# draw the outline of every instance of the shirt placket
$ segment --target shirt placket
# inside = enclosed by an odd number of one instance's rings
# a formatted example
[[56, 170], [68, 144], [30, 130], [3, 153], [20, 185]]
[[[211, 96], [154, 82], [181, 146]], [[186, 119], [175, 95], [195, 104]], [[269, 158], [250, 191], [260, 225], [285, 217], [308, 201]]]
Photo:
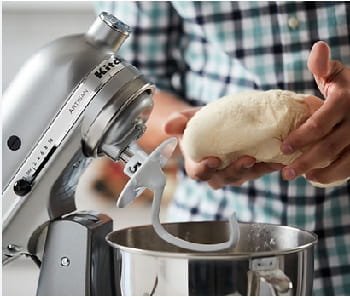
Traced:
[[306, 66], [309, 50], [307, 46], [304, 45], [308, 43], [308, 35], [306, 29], [306, 15], [305, 10], [301, 8], [300, 4], [296, 3], [283, 3], [279, 3], [278, 23], [280, 27], [281, 39], [283, 47], [283, 80], [285, 88], [295, 92], [304, 93], [308, 88], [305, 82], [310, 80], [310, 75]]

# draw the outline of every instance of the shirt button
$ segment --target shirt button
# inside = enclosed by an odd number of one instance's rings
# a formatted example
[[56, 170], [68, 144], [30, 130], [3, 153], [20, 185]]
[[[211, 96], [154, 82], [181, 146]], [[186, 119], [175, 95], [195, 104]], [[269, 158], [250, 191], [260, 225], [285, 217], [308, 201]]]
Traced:
[[295, 29], [299, 26], [299, 22], [297, 18], [294, 16], [290, 17], [288, 20], [288, 24], [289, 28], [294, 30]]

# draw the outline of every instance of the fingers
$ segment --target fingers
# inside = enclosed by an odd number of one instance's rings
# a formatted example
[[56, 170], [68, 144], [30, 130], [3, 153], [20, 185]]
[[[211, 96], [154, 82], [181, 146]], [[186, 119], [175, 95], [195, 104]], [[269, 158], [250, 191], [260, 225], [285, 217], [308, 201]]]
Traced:
[[307, 65], [310, 71], [316, 76], [322, 78], [326, 78], [330, 71], [330, 49], [326, 42], [320, 41], [316, 43], [315, 43], [312, 48], [309, 56], [308, 59]]
[[305, 175], [307, 179], [312, 181], [324, 184], [332, 183], [333, 182], [342, 180], [350, 177], [350, 145], [342, 154], [337, 160], [327, 167], [322, 169], [316, 169], [312, 170]]
[[[291, 180], [300, 174], [310, 171], [312, 169], [319, 168], [336, 160], [341, 152], [349, 143], [350, 119], [349, 113], [350, 107], [350, 70], [339, 62], [330, 59], [330, 50], [327, 44], [323, 42], [317, 42], [312, 49], [308, 61], [308, 66], [310, 70], [314, 75], [320, 89], [327, 98], [319, 108], [317, 102], [306, 101], [309, 107], [310, 113], [314, 112], [309, 119], [287, 137], [281, 145], [281, 151], [285, 154], [290, 154], [298, 150], [309, 149], [300, 157], [282, 171], [284, 179]], [[307, 148], [312, 146], [312, 149]]]
[[283, 177], [287, 180], [291, 180], [300, 175], [314, 168], [319, 168], [324, 167], [325, 164], [328, 164], [332, 161], [337, 159], [339, 155], [350, 143], [349, 133], [350, 125], [343, 124], [336, 128], [332, 132], [329, 136], [321, 140], [317, 144], [313, 145], [311, 149], [307, 151], [293, 162], [282, 170]]
[[[227, 185], [240, 186], [244, 183], [250, 180], [254, 180], [266, 174], [271, 173], [279, 169], [270, 167], [268, 163], [257, 163], [252, 167], [247, 169], [243, 169], [236, 173], [226, 171], [225, 173], [218, 174], [214, 175], [208, 182], [209, 186], [210, 186], [215, 190], [223, 187]], [[279, 168], [283, 167], [283, 165], [279, 165]]]
[[176, 135], [183, 134], [183, 132], [186, 127], [187, 123], [194, 115], [200, 108], [199, 107], [195, 107], [195, 108], [188, 109], [181, 111], [175, 112], [172, 114], [170, 116], [164, 124], [163, 129], [164, 130], [166, 134], [172, 135]]
[[216, 172], [221, 163], [221, 159], [214, 157], [210, 157], [203, 160], [200, 162], [195, 162], [187, 158], [185, 158], [185, 168], [187, 175], [191, 178], [195, 180], [199, 180], [206, 181], [210, 179]]
[[253, 167], [256, 161], [256, 159], [252, 157], [248, 156], [242, 156], [225, 169], [224, 168], [223, 172], [232, 172], [230, 171], [239, 172], [244, 172], [244, 169], [249, 169]]
[[[185, 164], [185, 168], [186, 172], [191, 179], [198, 180], [207, 181], [213, 178], [214, 175], [220, 175], [222, 179], [227, 176], [231, 175], [231, 171], [239, 174], [243, 169], [252, 167], [255, 162], [255, 158], [250, 157], [248, 156], [244, 156], [239, 159], [228, 167], [222, 170], [218, 171], [217, 168], [219, 168], [221, 164], [221, 159], [214, 157], [209, 157], [205, 159], [200, 162], [195, 162], [185, 156], [184, 155]], [[233, 176], [230, 178], [235, 179]]]
[[240, 186], [247, 181], [256, 179], [264, 175], [281, 169], [284, 165], [272, 163], [259, 163], [252, 165], [241, 160], [232, 164], [228, 167], [221, 171], [214, 173], [209, 181], [208, 179], [208, 184], [215, 190], [227, 185]]
[[284, 168], [285, 166], [285, 165], [278, 163], [263, 163], [269, 166], [271, 168], [276, 170], [280, 170]]
[[304, 100], [308, 108], [309, 114], [310, 115], [314, 114], [324, 103], [324, 100], [321, 99], [315, 96], [311, 95], [307, 97]]
[[246, 174], [247, 176], [247, 172], [250, 172], [255, 165], [255, 158], [254, 158], [246, 156], [240, 158], [229, 166], [216, 174], [216, 179], [221, 181], [221, 182], [225, 184], [229, 184], [237, 181], [242, 179]]
[[331, 52], [328, 44], [322, 41], [319, 41], [313, 45], [313, 46], [308, 59], [307, 65], [310, 71], [312, 72], [320, 90], [325, 97], [328, 97], [328, 90], [331, 84], [334, 83], [335, 79], [342, 70], [346, 67], [341, 63], [339, 61], [331, 60]]
[[266, 174], [268, 174], [280, 169], [276, 169], [269, 165], [269, 163], [257, 163], [249, 170], [245, 171], [243, 175], [242, 174], [242, 179], [249, 180], [254, 180]]
[[346, 104], [340, 104], [339, 100], [332, 100], [330, 97], [330, 100], [327, 100], [310, 118], [297, 129], [291, 132], [281, 145], [280, 150], [285, 154], [290, 154], [323, 138], [332, 131], [335, 126], [341, 122], [344, 118], [344, 111], [349, 107], [345, 107]]
[[248, 156], [243, 156], [224, 169], [218, 170], [221, 164], [221, 159], [214, 157], [209, 157], [199, 162], [195, 162], [184, 155], [186, 173], [191, 178], [195, 180], [207, 181], [210, 186], [214, 189], [218, 189], [226, 185], [232, 185], [239, 186], [249, 180], [256, 179], [264, 175], [283, 168], [285, 165], [274, 163], [257, 163], [255, 158]]

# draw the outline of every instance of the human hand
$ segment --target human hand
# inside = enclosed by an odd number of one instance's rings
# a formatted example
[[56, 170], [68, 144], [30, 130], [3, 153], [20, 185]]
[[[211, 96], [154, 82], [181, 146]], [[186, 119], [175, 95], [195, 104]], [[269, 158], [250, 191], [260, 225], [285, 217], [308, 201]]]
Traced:
[[283, 142], [281, 146], [281, 151], [287, 155], [297, 150], [305, 151], [302, 155], [282, 170], [283, 177], [287, 180], [292, 180], [297, 176], [306, 173], [306, 178], [313, 181], [325, 184], [345, 179], [350, 176], [350, 69], [341, 64], [339, 61], [330, 60], [330, 50], [327, 44], [321, 41], [316, 43], [312, 48], [308, 61], [308, 68], [312, 72], [320, 90], [326, 99], [323, 105], [303, 124], [289, 135]]
[[[257, 163], [255, 158], [248, 156], [243, 156], [223, 169], [218, 169], [222, 161], [218, 158], [209, 156], [199, 162], [192, 161], [185, 153], [184, 156], [184, 164], [186, 172], [190, 178], [197, 180], [206, 181], [214, 189], [218, 189], [224, 186], [228, 185], [241, 186], [245, 181], [256, 179], [264, 175], [280, 169], [284, 166], [280, 164], [272, 163]], [[182, 136], [188, 122], [200, 108], [199, 107], [173, 113], [166, 122], [164, 126], [165, 133], [179, 138], [180, 149], [182, 150]]]

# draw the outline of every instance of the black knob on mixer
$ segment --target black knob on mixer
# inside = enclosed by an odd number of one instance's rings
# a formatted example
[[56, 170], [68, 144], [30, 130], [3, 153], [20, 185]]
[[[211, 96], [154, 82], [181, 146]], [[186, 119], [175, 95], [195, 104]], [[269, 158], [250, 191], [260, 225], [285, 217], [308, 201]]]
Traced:
[[14, 135], [12, 135], [8, 138], [7, 143], [7, 144], [10, 150], [15, 151], [17, 151], [21, 146], [21, 140], [18, 136]]
[[14, 192], [19, 196], [24, 196], [31, 191], [32, 187], [32, 186], [31, 182], [25, 179], [21, 179], [17, 181], [16, 181], [14, 185]]

